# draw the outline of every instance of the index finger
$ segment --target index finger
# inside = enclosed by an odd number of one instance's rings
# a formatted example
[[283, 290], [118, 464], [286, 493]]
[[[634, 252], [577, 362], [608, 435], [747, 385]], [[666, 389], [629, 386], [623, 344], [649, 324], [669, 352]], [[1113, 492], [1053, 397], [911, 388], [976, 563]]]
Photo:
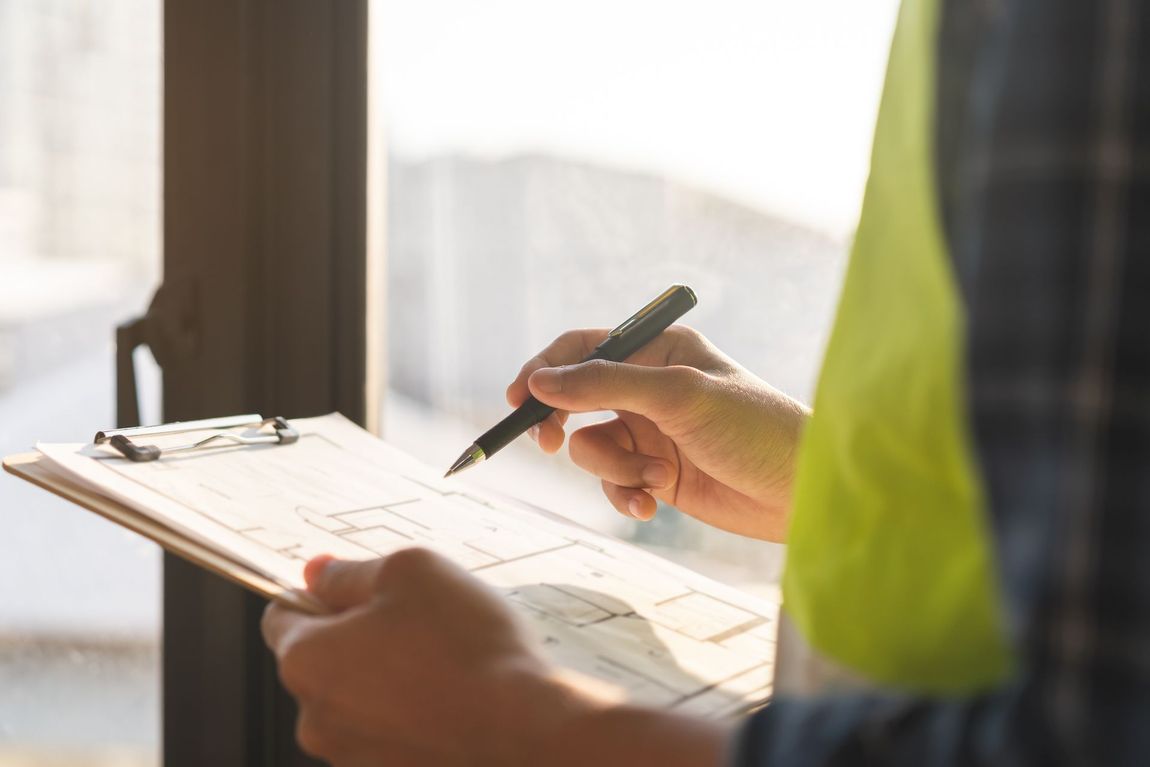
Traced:
[[519, 407], [530, 395], [526, 381], [535, 370], [580, 362], [600, 343], [604, 340], [609, 332], [607, 328], [588, 328], [568, 331], [560, 335], [545, 348], [526, 362], [506, 391], [507, 403], [513, 407]]

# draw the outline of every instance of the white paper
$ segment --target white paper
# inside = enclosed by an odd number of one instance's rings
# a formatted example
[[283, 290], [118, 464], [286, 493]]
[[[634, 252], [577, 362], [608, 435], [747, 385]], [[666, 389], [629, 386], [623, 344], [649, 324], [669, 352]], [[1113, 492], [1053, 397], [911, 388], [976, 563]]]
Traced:
[[[441, 480], [436, 472], [337, 415], [292, 421], [302, 435], [297, 444], [216, 448], [165, 456], [157, 462], [133, 463], [90, 445], [38, 445], [57, 468], [106, 495], [205, 543], [288, 588], [303, 588], [302, 565], [321, 552], [349, 559], [369, 559], [415, 545], [438, 551], [505, 594], [527, 620], [549, 658], [569, 669], [614, 685], [631, 701], [716, 717], [740, 711], [770, 695], [778, 605], [712, 581], [678, 565], [554, 515], [484, 493], [456, 480]], [[147, 440], [160, 445], [191, 441], [188, 434]]]

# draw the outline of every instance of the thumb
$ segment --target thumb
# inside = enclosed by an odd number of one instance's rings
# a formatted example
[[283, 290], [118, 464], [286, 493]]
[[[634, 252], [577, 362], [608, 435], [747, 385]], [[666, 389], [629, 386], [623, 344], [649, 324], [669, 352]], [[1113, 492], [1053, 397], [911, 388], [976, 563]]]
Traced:
[[356, 561], [344, 561], [335, 559], [327, 555], [321, 555], [310, 560], [305, 568], [305, 576], [309, 591], [334, 612], [340, 612], [368, 601], [375, 593], [380, 560]]
[[684, 366], [654, 367], [598, 360], [568, 366], [538, 369], [527, 381], [532, 395], [545, 404], [567, 411], [584, 412], [603, 410], [622, 410], [645, 416], [657, 422], [681, 413], [702, 395], [706, 380], [705, 374], [696, 369]]

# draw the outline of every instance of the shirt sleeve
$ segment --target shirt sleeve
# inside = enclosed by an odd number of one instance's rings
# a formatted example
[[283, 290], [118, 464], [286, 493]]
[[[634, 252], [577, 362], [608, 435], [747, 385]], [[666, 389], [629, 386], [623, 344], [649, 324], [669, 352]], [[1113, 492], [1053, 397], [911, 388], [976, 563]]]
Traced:
[[737, 767], [763, 767], [773, 765], [824, 767], [831, 765], [949, 766], [1056, 764], [1059, 760], [1047, 750], [1054, 742], [1041, 715], [1023, 686], [1014, 686], [970, 698], [936, 699], [876, 695], [857, 695], [807, 699], [779, 698], [745, 722], [736, 735], [733, 764]]

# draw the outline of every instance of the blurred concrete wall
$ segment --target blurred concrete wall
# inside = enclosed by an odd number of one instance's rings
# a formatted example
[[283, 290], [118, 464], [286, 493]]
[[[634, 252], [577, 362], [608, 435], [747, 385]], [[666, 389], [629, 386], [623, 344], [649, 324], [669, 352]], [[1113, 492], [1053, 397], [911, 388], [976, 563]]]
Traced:
[[158, 272], [161, 223], [160, 148], [161, 6], [157, 0], [0, 0], [0, 392], [55, 368], [97, 347], [109, 356], [114, 325], [139, 309]]
[[661, 178], [543, 156], [530, 156], [494, 161], [449, 155], [417, 163], [393, 161], [389, 170], [389, 332], [391, 385], [419, 401], [482, 422], [504, 411], [503, 389], [524, 361], [564, 329], [589, 326], [613, 326], [673, 282], [689, 283], [699, 295], [699, 304], [683, 321], [702, 330], [721, 348], [779, 388], [808, 401], [811, 397], [845, 262], [845, 244], [703, 191]]
[[64, 259], [103, 260], [149, 268], [156, 262], [159, 241], [160, 53], [160, 3], [155, 0], [0, 0], [0, 261], [19, 259]]

